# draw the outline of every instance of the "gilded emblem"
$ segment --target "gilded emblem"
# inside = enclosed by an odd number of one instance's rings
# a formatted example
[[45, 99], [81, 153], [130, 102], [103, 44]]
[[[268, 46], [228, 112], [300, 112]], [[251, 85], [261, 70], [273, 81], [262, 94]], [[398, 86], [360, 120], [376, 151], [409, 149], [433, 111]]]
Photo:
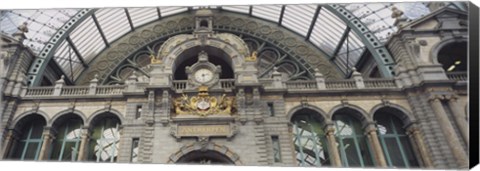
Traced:
[[246, 57], [245, 56], [245, 61], [254, 62], [257, 60], [257, 52], [255, 51], [253, 51], [251, 55], [252, 56]]
[[220, 97], [209, 96], [202, 86], [201, 90], [197, 96], [188, 97], [188, 96], [184, 94], [180, 97], [174, 98], [173, 108], [174, 112], [178, 115], [198, 115], [202, 116], [215, 115], [230, 115], [236, 113], [235, 101], [234, 97], [228, 97], [224, 94]]

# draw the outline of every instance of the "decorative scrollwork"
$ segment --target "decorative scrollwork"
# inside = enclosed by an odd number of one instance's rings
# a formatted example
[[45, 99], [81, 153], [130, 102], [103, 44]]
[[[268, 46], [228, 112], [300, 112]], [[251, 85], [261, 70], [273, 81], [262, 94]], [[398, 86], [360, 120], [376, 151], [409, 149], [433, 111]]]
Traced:
[[173, 112], [177, 115], [198, 115], [204, 117], [210, 115], [231, 115], [236, 113], [236, 103], [234, 97], [228, 97], [224, 94], [220, 97], [209, 96], [206, 92], [201, 92], [196, 96], [190, 97], [184, 94], [180, 97], [174, 98], [173, 103]]
[[256, 62], [257, 58], [257, 52], [255, 51], [253, 51], [251, 55], [252, 56], [246, 57], [245, 56], [245, 61], [250, 62]]
[[161, 59], [157, 59], [154, 54], [152, 54], [150, 55], [151, 63], [152, 64], [161, 64], [162, 62], [162, 60]]

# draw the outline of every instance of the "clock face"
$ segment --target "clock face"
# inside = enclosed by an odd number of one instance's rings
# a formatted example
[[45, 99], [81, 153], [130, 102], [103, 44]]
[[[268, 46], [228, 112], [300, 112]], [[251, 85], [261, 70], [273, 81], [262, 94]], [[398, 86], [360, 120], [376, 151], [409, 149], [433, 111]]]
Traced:
[[206, 83], [212, 80], [213, 80], [214, 76], [214, 74], [211, 70], [204, 68], [197, 70], [194, 74], [194, 76], [195, 80], [201, 83]]

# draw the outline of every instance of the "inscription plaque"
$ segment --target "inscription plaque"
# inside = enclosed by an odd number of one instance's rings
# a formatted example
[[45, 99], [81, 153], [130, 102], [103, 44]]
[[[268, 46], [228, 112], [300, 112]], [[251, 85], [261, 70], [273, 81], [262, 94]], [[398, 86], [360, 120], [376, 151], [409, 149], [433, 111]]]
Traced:
[[180, 137], [193, 136], [227, 136], [231, 135], [231, 130], [230, 125], [178, 125], [177, 128], [177, 133], [176, 135]]

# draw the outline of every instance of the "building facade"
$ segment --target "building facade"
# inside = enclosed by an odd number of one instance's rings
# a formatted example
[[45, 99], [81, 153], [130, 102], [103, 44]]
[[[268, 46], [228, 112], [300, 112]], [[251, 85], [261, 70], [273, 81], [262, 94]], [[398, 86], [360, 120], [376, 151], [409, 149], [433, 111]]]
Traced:
[[[467, 84], [468, 6], [464, 4], [428, 3], [425, 15], [410, 19], [408, 13], [392, 4], [380, 4], [381, 8], [359, 13], [353, 4], [252, 6], [236, 7], [191, 7], [178, 13], [159, 8], [151, 8], [155, 20], [139, 19], [141, 13], [144, 18], [152, 18], [145, 9], [83, 9], [76, 11], [37, 49], [30, 34], [36, 22], [26, 22], [15, 28], [14, 34], [2, 34], [1, 65], [2, 69], [1, 90], [1, 160], [35, 160], [137, 163], [190, 163], [281, 166], [356, 167], [468, 169], [468, 97]], [[386, 10], [389, 15], [383, 17], [393, 21], [392, 26], [375, 28], [368, 17]], [[21, 12], [7, 11], [3, 14], [22, 18]], [[276, 19], [261, 15], [265, 11], [278, 14]], [[309, 15], [304, 24], [302, 12]]]

